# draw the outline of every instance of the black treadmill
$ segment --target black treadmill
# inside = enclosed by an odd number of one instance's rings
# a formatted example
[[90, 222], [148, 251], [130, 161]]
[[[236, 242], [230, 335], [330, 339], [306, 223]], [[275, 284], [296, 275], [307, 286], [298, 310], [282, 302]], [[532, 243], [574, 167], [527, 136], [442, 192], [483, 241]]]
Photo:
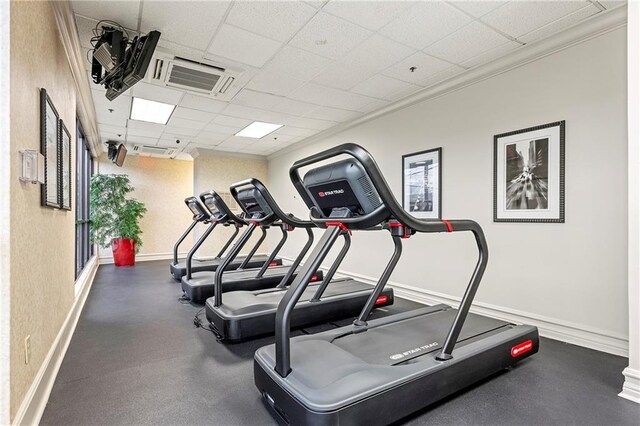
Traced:
[[[182, 277], [187, 274], [187, 261], [191, 259], [191, 268], [192, 272], [208, 271], [215, 271], [220, 264], [222, 260], [223, 255], [237, 235], [239, 227], [244, 225], [243, 221], [235, 222], [237, 218], [221, 217], [214, 218], [214, 214], [195, 197], [189, 197], [183, 200], [194, 215], [192, 223], [177, 241], [174, 246], [173, 251], [173, 260], [170, 266], [170, 271], [173, 278], [177, 281], [181, 281]], [[232, 235], [226, 242], [215, 258], [206, 260], [194, 260], [193, 256], [197, 250], [211, 233], [215, 227], [220, 224], [224, 226], [229, 226], [233, 225], [235, 229]], [[187, 259], [180, 261], [178, 258], [178, 249], [181, 244], [199, 222], [210, 225], [202, 236], [190, 251]], [[251, 268], [262, 267], [269, 256], [264, 255], [254, 255], [247, 262], [245, 266]], [[237, 259], [230, 263], [228, 267], [229, 270], [237, 269], [246, 260], [246, 256], [238, 256]], [[281, 265], [283, 261], [279, 258], [272, 259], [272, 266]], [[207, 192], [200, 195], [201, 199]]]
[[[276, 321], [276, 312], [278, 305], [287, 292], [293, 273], [298, 267], [306, 251], [305, 249], [294, 261], [289, 272], [276, 287], [263, 290], [245, 291], [230, 291], [223, 295], [217, 286], [212, 297], [207, 299], [205, 307], [206, 317], [221, 340], [238, 341], [266, 334], [273, 334]], [[368, 284], [348, 278], [332, 280], [333, 276], [350, 248], [350, 232], [343, 228], [341, 234], [344, 239], [344, 245], [321, 282], [314, 282], [305, 289], [291, 317], [291, 327], [300, 327], [357, 315], [368, 300], [374, 287]], [[242, 188], [249, 188], [258, 198], [265, 201], [268, 207], [279, 220], [290, 227], [300, 227], [308, 229], [316, 226], [312, 222], [300, 220], [292, 215], [285, 214], [279, 207], [265, 186], [258, 179], [251, 179], [238, 184]], [[392, 289], [384, 289], [375, 299], [374, 308], [393, 304], [394, 296]], [[399, 256], [399, 252], [391, 259], [390, 264], [395, 265]], [[317, 275], [318, 265], [310, 279]]]
[[[194, 272], [187, 270], [187, 274], [182, 278], [181, 283], [184, 297], [196, 303], [202, 303], [214, 294], [215, 282], [220, 282], [222, 291], [263, 289], [273, 287], [279, 284], [284, 276], [288, 276], [289, 283], [295, 276], [295, 270], [289, 275], [290, 267], [275, 263], [274, 260], [287, 239], [287, 233], [295, 229], [285, 223], [278, 222], [277, 218], [266, 203], [255, 191], [247, 190], [237, 191], [237, 184], [231, 186], [231, 193], [238, 203], [247, 219], [241, 219], [234, 214], [219, 195], [214, 190], [204, 194], [203, 202], [210, 210], [218, 212], [223, 217], [231, 218], [234, 222], [242, 221], [248, 224], [247, 228], [235, 243], [227, 255], [222, 260], [215, 272]], [[260, 228], [263, 235], [246, 258], [250, 259], [257, 248], [265, 238], [266, 230], [272, 227], [280, 227], [282, 234], [281, 239], [269, 256], [259, 268], [250, 268], [244, 261], [234, 270], [229, 271], [229, 266], [235, 262], [239, 253], [247, 243], [256, 228]], [[307, 227], [308, 241], [302, 252], [301, 257], [306, 254], [313, 241], [313, 233]], [[313, 281], [322, 280], [322, 271], [318, 271], [311, 276]], [[310, 222], [308, 227], [314, 227]]]
[[[532, 326], [512, 324], [468, 312], [487, 264], [487, 244], [481, 227], [472, 220], [423, 220], [412, 217], [398, 204], [370, 154], [358, 145], [344, 144], [296, 162], [290, 170], [290, 175], [299, 193], [311, 207], [311, 220], [326, 230], [277, 309], [275, 344], [258, 349], [254, 357], [254, 380], [265, 401], [283, 421], [292, 424], [389, 424], [514, 364], [536, 353], [539, 345], [538, 330]], [[357, 321], [352, 325], [316, 334], [290, 338], [290, 328], [297, 304], [307, 287], [310, 277], [344, 229], [369, 228], [380, 224], [392, 237], [397, 253], [401, 246], [401, 239], [420, 233], [451, 232], [472, 232], [479, 251], [479, 260], [458, 309], [444, 305], [430, 306], [369, 321], [365, 318], [387, 281], [381, 278]], [[298, 169], [345, 154], [353, 158], [312, 169], [301, 181]]]

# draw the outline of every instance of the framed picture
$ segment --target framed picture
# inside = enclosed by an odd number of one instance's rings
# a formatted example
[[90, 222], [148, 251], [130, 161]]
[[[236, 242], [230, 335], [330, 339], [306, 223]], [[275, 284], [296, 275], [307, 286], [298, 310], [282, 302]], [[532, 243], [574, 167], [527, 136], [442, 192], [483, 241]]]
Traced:
[[494, 222], [517, 222], [564, 223], [565, 191], [565, 120], [501, 134], [494, 136]]
[[64, 120], [59, 120], [59, 133], [60, 131], [59, 139], [60, 147], [59, 147], [61, 162], [61, 173], [59, 193], [60, 195], [60, 201], [59, 203], [61, 208], [67, 210], [71, 210], [71, 185], [71, 136], [63, 121]]
[[405, 210], [415, 217], [425, 219], [440, 219], [442, 215], [442, 194], [441, 189], [442, 171], [441, 167], [442, 157], [442, 147], [429, 150], [405, 155], [402, 157], [403, 173], [402, 191], [403, 207]]
[[45, 159], [44, 163], [45, 171], [45, 183], [41, 185], [41, 205], [56, 208], [60, 207], [59, 190], [59, 133], [58, 126], [59, 116], [54, 106], [45, 89], [40, 89], [41, 118], [41, 152]]

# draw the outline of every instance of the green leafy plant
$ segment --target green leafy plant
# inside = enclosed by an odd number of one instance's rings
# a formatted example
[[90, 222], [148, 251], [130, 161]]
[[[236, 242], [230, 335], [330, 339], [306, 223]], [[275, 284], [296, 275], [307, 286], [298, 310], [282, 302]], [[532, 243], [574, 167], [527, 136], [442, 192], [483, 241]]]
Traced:
[[90, 186], [90, 219], [91, 241], [105, 248], [109, 247], [113, 239], [132, 239], [136, 241], [136, 253], [142, 245], [141, 235], [142, 231], [139, 225], [139, 219], [143, 217], [147, 210], [143, 203], [134, 199], [127, 199], [126, 195], [133, 191], [133, 187], [128, 176], [115, 174], [103, 175], [98, 174], [91, 177]]

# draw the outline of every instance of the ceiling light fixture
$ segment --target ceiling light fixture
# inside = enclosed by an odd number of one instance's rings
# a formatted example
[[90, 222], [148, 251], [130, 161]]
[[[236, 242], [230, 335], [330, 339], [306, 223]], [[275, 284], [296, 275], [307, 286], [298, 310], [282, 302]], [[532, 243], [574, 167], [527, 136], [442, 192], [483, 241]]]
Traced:
[[166, 125], [176, 106], [174, 105], [148, 100], [134, 97], [133, 100], [130, 117], [133, 120], [142, 121]]
[[235, 134], [235, 136], [246, 137], [251, 138], [255, 138], [259, 139], [269, 134], [282, 127], [284, 125], [262, 122], [255, 121]]

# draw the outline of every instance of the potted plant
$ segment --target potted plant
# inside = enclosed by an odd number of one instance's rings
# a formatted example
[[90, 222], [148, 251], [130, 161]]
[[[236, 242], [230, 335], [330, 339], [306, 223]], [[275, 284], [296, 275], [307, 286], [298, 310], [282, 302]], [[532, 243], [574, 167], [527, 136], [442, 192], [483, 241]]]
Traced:
[[142, 244], [141, 236], [142, 232], [138, 222], [147, 210], [143, 203], [133, 199], [127, 199], [126, 195], [133, 191], [129, 176], [116, 174], [104, 175], [97, 174], [91, 177], [90, 186], [90, 220], [91, 240], [100, 246], [105, 248], [112, 247], [114, 262], [116, 266], [131, 266], [135, 264], [135, 253], [139, 251]]

